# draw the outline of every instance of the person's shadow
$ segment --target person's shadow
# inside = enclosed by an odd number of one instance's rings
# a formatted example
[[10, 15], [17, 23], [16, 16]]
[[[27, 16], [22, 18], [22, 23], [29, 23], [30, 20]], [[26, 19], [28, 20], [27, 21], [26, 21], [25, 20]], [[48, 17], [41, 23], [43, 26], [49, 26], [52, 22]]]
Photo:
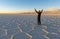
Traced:
[[38, 11], [35, 9], [35, 12], [39, 15], [37, 17], [37, 21], [38, 25], [41, 25], [41, 15], [43, 11], [43, 9]]

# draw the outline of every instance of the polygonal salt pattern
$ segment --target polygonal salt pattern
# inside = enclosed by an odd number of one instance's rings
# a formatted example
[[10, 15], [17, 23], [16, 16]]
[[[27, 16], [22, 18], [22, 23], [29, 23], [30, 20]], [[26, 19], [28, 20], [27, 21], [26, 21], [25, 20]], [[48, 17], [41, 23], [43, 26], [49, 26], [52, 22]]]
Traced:
[[41, 23], [43, 24], [39, 25], [37, 23], [37, 15], [28, 15], [24, 14], [26, 15], [21, 14], [19, 15], [0, 15], [0, 39], [60, 39], [60, 17], [58, 16], [43, 16], [42, 14], [41, 19]]

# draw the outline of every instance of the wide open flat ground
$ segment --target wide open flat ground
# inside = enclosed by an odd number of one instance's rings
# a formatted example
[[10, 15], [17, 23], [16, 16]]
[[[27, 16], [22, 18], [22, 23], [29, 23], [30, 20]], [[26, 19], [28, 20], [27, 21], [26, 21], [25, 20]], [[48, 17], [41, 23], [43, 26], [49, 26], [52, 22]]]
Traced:
[[23, 15], [19, 14], [21, 15], [0, 15], [0, 39], [60, 39], [60, 17], [58, 16], [41, 16], [41, 21], [42, 25], [37, 25], [37, 15], [25, 15], [27, 14]]

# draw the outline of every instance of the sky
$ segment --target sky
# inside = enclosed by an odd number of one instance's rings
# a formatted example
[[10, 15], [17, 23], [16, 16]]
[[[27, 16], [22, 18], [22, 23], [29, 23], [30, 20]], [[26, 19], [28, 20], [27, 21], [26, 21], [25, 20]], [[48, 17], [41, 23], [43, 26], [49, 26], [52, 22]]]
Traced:
[[9, 13], [13, 12], [11, 13], [15, 12], [14, 13], [27, 11], [33, 11], [35, 7], [37, 9], [42, 9], [47, 10], [49, 8], [56, 8], [60, 9], [60, 0], [0, 0], [0, 13], [7, 13], [11, 12]]

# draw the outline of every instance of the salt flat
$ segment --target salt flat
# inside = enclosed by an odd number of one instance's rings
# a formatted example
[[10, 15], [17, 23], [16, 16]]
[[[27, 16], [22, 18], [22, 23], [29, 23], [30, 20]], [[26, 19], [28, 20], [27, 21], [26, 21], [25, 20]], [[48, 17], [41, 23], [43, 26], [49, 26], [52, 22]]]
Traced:
[[37, 15], [25, 15], [21, 14], [19, 15], [0, 15], [0, 39], [60, 39], [60, 17], [58, 16], [43, 16], [42, 14], [41, 19], [41, 23], [43, 24], [39, 25], [37, 23]]

